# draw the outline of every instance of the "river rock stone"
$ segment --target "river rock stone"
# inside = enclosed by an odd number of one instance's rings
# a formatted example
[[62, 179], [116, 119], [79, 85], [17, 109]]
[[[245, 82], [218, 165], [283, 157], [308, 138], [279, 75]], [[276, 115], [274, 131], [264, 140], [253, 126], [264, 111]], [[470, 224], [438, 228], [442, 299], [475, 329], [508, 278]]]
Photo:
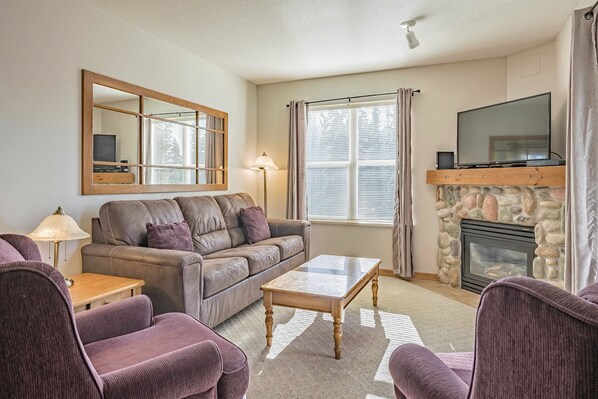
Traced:
[[561, 216], [561, 212], [559, 210], [549, 209], [542, 209], [538, 212], [537, 216], [538, 220], [544, 220], [548, 219], [553, 220], [559, 220]]
[[547, 258], [545, 261], [546, 265], [554, 267], [557, 267], [559, 264], [559, 259], [555, 258]]
[[451, 213], [451, 209], [445, 208], [447, 209], [441, 209], [436, 212], [437, 216], [440, 218], [445, 218], [449, 217]]
[[441, 269], [438, 275], [438, 278], [440, 282], [447, 284], [450, 282], [448, 275], [448, 267], [446, 273]]
[[435, 204], [435, 208], [438, 210], [443, 209], [447, 207], [447, 204], [443, 201], [439, 201]]
[[492, 195], [488, 195], [483, 199], [482, 213], [485, 219], [491, 221], [498, 221], [498, 203], [496, 197]]
[[476, 206], [476, 196], [472, 194], [467, 194], [467, 195], [463, 197], [463, 206], [468, 209], [474, 209]]
[[469, 193], [469, 188], [467, 187], [461, 187], [460, 192], [462, 198], [467, 194]]
[[508, 223], [512, 222], [512, 215], [506, 207], [500, 207], [499, 209], [499, 213], [498, 218], [500, 222], [504, 223]]
[[445, 188], [446, 187], [439, 187], [438, 190], [437, 197], [437, 201], [444, 201], [446, 197]]
[[558, 258], [559, 254], [559, 251], [555, 248], [550, 246], [542, 245], [541, 245], [536, 248], [535, 253], [538, 256], [540, 256], [544, 258]]
[[460, 235], [460, 227], [456, 225], [451, 223], [451, 224], [446, 225], [446, 231], [450, 236], [455, 237], [459, 237]]
[[536, 201], [535, 196], [532, 190], [528, 188], [524, 188], [522, 191], [521, 196], [522, 210], [523, 212], [531, 215], [535, 210], [536, 208]]
[[550, 197], [558, 200], [562, 202], [565, 201], [565, 190], [562, 188], [554, 188], [556, 189], [552, 189], [550, 193]]
[[546, 233], [542, 226], [542, 224], [537, 224], [534, 229], [536, 243], [540, 244], [544, 244], [545, 242], [546, 237]]
[[502, 194], [504, 193], [504, 189], [500, 187], [491, 187], [491, 189], [490, 189], [493, 194]]
[[485, 194], [489, 194], [491, 191], [489, 187], [483, 187], [482, 189], [482, 193]]
[[479, 209], [473, 209], [469, 211], [467, 216], [472, 219], [483, 219], [483, 215], [481, 210]]
[[516, 215], [520, 213], [521, 213], [522, 209], [523, 208], [519, 205], [513, 205], [509, 207], [509, 211], [513, 214]]
[[556, 201], [545, 200], [540, 202], [539, 205], [541, 208], [554, 209], [560, 209], [562, 205], [560, 202]]
[[459, 270], [456, 268], [450, 268], [448, 276], [449, 280], [449, 284], [453, 287], [459, 287], [460, 281]]
[[543, 258], [539, 257], [535, 257], [533, 261], [533, 276], [538, 279], [543, 279], [545, 276], [545, 270], [544, 272], [545, 265], [545, 261]]
[[530, 224], [532, 219], [528, 216], [524, 214], [520, 214], [515, 217], [514, 221], [519, 224]]
[[481, 192], [481, 191], [480, 187], [474, 186], [475, 187], [470, 187], [470, 193], [476, 194]]
[[451, 255], [454, 257], [458, 257], [460, 256], [460, 252], [461, 244], [459, 240], [452, 240], [450, 243]]
[[467, 209], [463, 209], [458, 212], [459, 217], [463, 218], [467, 218], [468, 217], [468, 213], [469, 213]]
[[460, 264], [460, 260], [458, 257], [448, 256], [444, 258], [444, 260], [446, 264], [450, 265], [451, 266], [456, 266]]
[[445, 223], [443, 221], [439, 220], [439, 222], [438, 226], [439, 232], [445, 232]]
[[442, 267], [443, 263], [443, 260], [444, 256], [441, 251], [440, 248], [437, 252], [437, 265], [439, 268]]
[[451, 252], [450, 253], [450, 248], [443, 248], [441, 251], [444, 257], [445, 256], [449, 256]]
[[518, 187], [506, 187], [504, 190], [506, 194], [519, 194], [521, 191], [522, 190]]
[[520, 203], [520, 201], [519, 197], [515, 196], [503, 196], [498, 198], [498, 203], [502, 206], [506, 206], [515, 205]]
[[476, 199], [476, 204], [478, 208], [482, 208], [484, 201], [484, 195], [480, 193], [481, 194], [477, 194]]
[[542, 187], [540, 188], [536, 188], [535, 192], [537, 197], [540, 199], [549, 199], [550, 197], [550, 189], [546, 187]]
[[550, 267], [548, 266], [546, 267], [547, 271], [547, 277], [552, 280], [554, 280], [558, 278], [559, 276], [559, 272], [558, 268], [554, 267]]
[[456, 186], [454, 190], [454, 194], [453, 192], [456, 201], [459, 202], [461, 199], [461, 194], [460, 187]]
[[557, 221], [551, 220], [543, 220], [542, 223], [543, 229], [547, 232], [552, 233], [561, 231], [561, 225], [562, 224]]
[[440, 248], [446, 248], [449, 246], [450, 242], [450, 236], [445, 232], [441, 232], [443, 233], [439, 233], [438, 240], [438, 244]]
[[446, 200], [449, 206], [453, 206], [456, 202], [456, 201], [453, 190], [449, 190], [451, 191], [447, 191], [446, 198]]
[[564, 234], [547, 234], [546, 236], [546, 240], [549, 244], [557, 246], [560, 245], [564, 244], [565, 238]]

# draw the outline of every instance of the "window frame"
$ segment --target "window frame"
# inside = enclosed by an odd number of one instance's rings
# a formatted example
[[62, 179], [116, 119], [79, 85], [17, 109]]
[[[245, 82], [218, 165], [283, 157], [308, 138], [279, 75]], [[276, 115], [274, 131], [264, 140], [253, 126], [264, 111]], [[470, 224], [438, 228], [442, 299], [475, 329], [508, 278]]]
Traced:
[[[369, 106], [380, 105], [395, 105], [395, 99], [389, 99], [387, 100], [363, 101], [359, 102], [340, 104], [316, 105], [308, 107], [308, 121], [310, 111], [345, 109], [350, 109], [349, 120], [349, 156], [348, 161], [319, 161], [309, 162], [306, 154], [306, 172], [311, 168], [347, 168], [347, 217], [340, 217], [320, 215], [310, 215], [308, 210], [308, 219], [313, 222], [326, 224], [368, 225], [391, 226], [393, 222], [392, 219], [358, 219], [359, 195], [358, 189], [359, 177], [359, 167], [364, 166], [394, 166], [396, 171], [396, 158], [391, 160], [358, 160], [358, 154], [359, 132], [357, 128], [357, 109]], [[307, 195], [309, 195], [309, 187], [307, 187]], [[395, 119], [396, 117], [396, 107], [395, 109]]]

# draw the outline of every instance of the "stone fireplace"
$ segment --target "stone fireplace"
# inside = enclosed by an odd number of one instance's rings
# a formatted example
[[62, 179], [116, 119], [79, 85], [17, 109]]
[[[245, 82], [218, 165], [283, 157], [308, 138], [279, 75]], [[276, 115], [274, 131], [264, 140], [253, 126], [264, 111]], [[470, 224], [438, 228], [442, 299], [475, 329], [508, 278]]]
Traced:
[[[564, 237], [564, 189], [560, 187], [549, 187], [523, 186], [441, 185], [437, 187], [436, 212], [439, 219], [438, 251], [437, 258], [438, 274], [439, 280], [455, 287], [461, 286], [461, 271], [463, 250], [461, 242], [461, 220], [483, 221], [528, 227], [533, 230], [536, 247], [533, 251], [531, 273], [536, 278], [563, 287]], [[490, 272], [490, 277], [501, 278], [512, 266], [496, 264]], [[518, 270], [512, 273], [521, 274]]]

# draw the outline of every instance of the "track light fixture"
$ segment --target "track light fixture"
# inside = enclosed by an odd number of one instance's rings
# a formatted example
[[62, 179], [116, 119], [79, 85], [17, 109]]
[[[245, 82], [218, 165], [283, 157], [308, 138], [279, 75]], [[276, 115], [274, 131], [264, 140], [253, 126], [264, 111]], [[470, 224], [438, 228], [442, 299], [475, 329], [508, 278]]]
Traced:
[[409, 29], [412, 28], [416, 25], [416, 21], [412, 20], [408, 20], [401, 23], [401, 27], [407, 30], [406, 34], [406, 38], [410, 49], [413, 49], [419, 46], [419, 42], [415, 35], [416, 34]]

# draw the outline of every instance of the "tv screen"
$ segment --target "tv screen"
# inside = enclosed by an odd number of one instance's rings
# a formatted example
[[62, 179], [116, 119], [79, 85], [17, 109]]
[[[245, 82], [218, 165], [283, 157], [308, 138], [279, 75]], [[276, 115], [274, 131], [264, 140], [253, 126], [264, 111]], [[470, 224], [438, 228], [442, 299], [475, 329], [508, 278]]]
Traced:
[[[93, 134], [93, 161], [112, 162], [116, 162], [116, 135], [102, 134]], [[94, 165], [93, 168], [94, 172], [111, 171], [115, 170], [116, 166], [102, 165]]]
[[457, 156], [459, 165], [463, 166], [522, 163], [528, 160], [550, 159], [551, 109], [551, 97], [550, 93], [543, 94], [458, 113], [458, 147]]

